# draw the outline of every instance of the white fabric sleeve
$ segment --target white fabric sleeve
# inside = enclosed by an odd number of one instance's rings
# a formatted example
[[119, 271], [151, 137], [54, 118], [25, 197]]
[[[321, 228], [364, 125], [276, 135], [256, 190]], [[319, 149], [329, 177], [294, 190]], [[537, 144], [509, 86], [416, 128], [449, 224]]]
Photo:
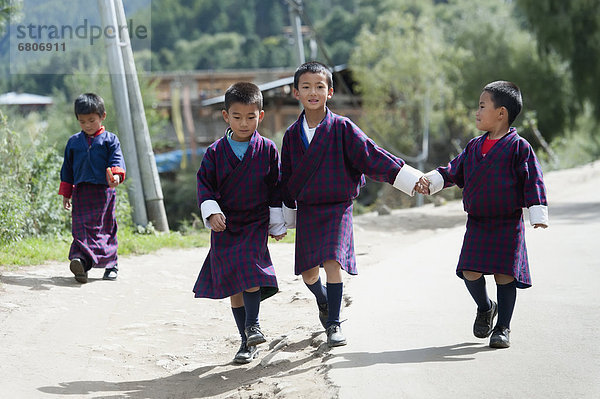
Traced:
[[217, 202], [213, 200], [206, 200], [202, 202], [200, 207], [203, 221], [206, 228], [211, 228], [208, 219], [211, 215], [220, 213], [224, 215], [219, 206]]
[[270, 216], [269, 221], [269, 234], [277, 236], [285, 233], [287, 229], [286, 229], [284, 217], [282, 208], [278, 207], [269, 207]]
[[282, 206], [282, 210], [285, 223], [285, 227], [288, 229], [291, 229], [296, 227], [296, 209], [292, 209], [287, 207], [284, 203]]
[[414, 196], [415, 193], [414, 188], [416, 184], [424, 173], [412, 167], [407, 164], [403, 164], [405, 165], [399, 171], [392, 186], [410, 196]]
[[425, 174], [426, 179], [427, 177], [431, 183], [429, 188], [430, 190], [430, 195], [432, 195], [442, 190], [444, 186], [444, 180], [442, 176], [436, 169], [432, 171]]
[[548, 210], [547, 206], [543, 205], [533, 205], [527, 209], [529, 209], [529, 217], [531, 225], [542, 224], [548, 226], [549, 219], [548, 216]]

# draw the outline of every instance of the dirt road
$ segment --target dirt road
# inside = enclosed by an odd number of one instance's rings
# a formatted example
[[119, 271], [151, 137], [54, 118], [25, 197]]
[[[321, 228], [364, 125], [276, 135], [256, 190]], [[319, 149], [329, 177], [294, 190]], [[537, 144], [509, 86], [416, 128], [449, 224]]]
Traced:
[[[505, 350], [489, 350], [486, 340], [475, 339], [470, 332], [475, 308], [454, 271], [466, 220], [459, 203], [397, 211], [388, 216], [365, 215], [356, 219], [356, 245], [360, 276], [346, 279], [343, 328], [349, 342], [348, 346], [327, 350], [313, 299], [300, 279], [292, 274], [293, 245], [276, 243], [270, 247], [277, 270], [281, 292], [261, 305], [261, 324], [269, 339], [256, 362], [241, 366], [230, 363], [239, 343], [228, 301], [196, 300], [190, 291], [208, 249], [161, 251], [155, 254], [120, 259], [120, 278], [115, 282], [101, 280], [102, 271], [92, 271], [88, 285], [76, 284], [65, 262], [0, 272], [0, 398], [334, 398], [435, 398], [440, 397], [599, 398], [600, 348], [597, 342], [600, 323], [600, 296], [596, 287], [600, 277], [597, 244], [600, 231], [600, 162], [581, 168], [547, 174], [551, 227], [543, 231], [527, 228], [527, 236], [534, 287], [519, 293], [511, 334], [512, 348]], [[495, 297], [492, 280], [488, 280], [491, 295]]]

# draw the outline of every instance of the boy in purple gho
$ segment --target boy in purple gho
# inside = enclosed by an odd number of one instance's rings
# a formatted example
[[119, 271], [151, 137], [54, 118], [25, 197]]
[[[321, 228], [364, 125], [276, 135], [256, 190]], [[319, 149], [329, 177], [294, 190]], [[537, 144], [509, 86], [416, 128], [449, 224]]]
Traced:
[[[352, 210], [354, 201], [365, 182], [364, 174], [377, 181], [387, 182], [409, 195], [413, 195], [415, 187], [422, 173], [409, 166], [401, 159], [379, 147], [349, 119], [333, 113], [327, 108], [327, 100], [331, 98], [334, 90], [331, 71], [323, 64], [316, 62], [307, 62], [297, 69], [294, 76], [294, 96], [302, 103], [304, 110], [297, 121], [288, 128], [283, 138], [282, 151], [282, 189], [284, 217], [288, 228], [296, 227], [295, 260], [295, 275], [301, 274], [304, 282], [315, 296], [318, 307], [320, 322], [326, 330], [329, 347], [345, 345], [346, 341], [340, 327], [340, 315], [343, 286], [341, 269], [352, 275], [357, 274], [353, 240]], [[324, 287], [320, 279], [320, 266], [325, 270], [327, 282]]]
[[63, 195], [63, 207], [68, 210], [72, 210], [72, 229], [73, 241], [69, 251], [70, 269], [79, 283], [88, 282], [88, 272], [92, 267], [105, 269], [103, 280], [116, 280], [118, 271], [117, 256], [117, 226], [115, 210], [116, 200], [116, 188], [125, 178], [125, 165], [118, 138], [115, 134], [108, 132], [102, 124], [106, 116], [104, 102], [101, 97], [93, 93], [85, 93], [76, 98], [74, 105], [74, 112], [82, 130], [69, 138], [65, 149], [63, 163], [60, 174], [61, 180], [58, 194]]
[[[531, 224], [536, 228], [547, 228], [548, 222], [546, 192], [540, 165], [529, 143], [518, 135], [515, 127], [510, 127], [522, 109], [522, 97], [519, 88], [513, 83], [505, 81], [495, 81], [485, 86], [480, 96], [476, 120], [477, 129], [486, 133], [471, 140], [463, 151], [445, 167], [440, 167], [424, 176], [416, 187], [417, 191], [423, 194], [434, 194], [444, 188], [456, 185], [463, 189], [463, 204], [468, 216], [463, 244], [456, 271], [457, 276], [464, 280], [467, 289], [477, 305], [477, 313], [473, 328], [474, 335], [479, 338], [485, 338], [491, 335], [489, 345], [493, 348], [506, 348], [510, 346], [510, 323], [516, 301], [516, 288], [527, 288], [531, 285], [522, 208], [527, 206]], [[487, 296], [485, 274], [494, 274], [497, 292], [497, 303]], [[495, 328], [493, 322], [497, 313], [498, 317]]]
[[212, 230], [210, 249], [193, 289], [196, 298], [230, 298], [231, 307], [242, 342], [234, 358], [235, 363], [249, 363], [257, 356], [256, 345], [267, 342], [259, 326], [259, 310], [261, 301], [275, 294], [278, 288], [275, 272], [267, 246], [268, 235], [278, 240], [286, 235], [278, 186], [280, 174], [279, 156], [275, 144], [270, 140], [261, 136], [256, 130], [264, 115], [262, 93], [255, 84], [238, 81], [225, 92], [225, 108], [222, 112], [223, 118], [229, 125], [224, 135], [207, 149], [197, 175], [198, 202], [205, 226]]

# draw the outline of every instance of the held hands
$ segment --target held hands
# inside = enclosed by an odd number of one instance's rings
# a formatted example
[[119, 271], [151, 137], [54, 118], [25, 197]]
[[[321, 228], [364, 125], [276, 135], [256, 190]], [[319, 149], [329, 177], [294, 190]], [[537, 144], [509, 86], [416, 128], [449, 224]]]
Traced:
[[419, 193], [425, 195], [429, 195], [430, 193], [430, 186], [431, 182], [430, 181], [426, 176], [422, 176], [419, 180], [415, 185], [414, 190]]
[[208, 221], [210, 225], [211, 230], [215, 232], [221, 232], [225, 230], [226, 228], [225, 216], [219, 212], [208, 217]]
[[279, 235], [275, 235], [271, 234], [269, 236], [277, 241], [279, 241], [284, 238], [287, 234], [287, 232]]
[[109, 186], [109, 187], [113, 188], [120, 184], [120, 175], [113, 175], [112, 171], [110, 167], [109, 166], [106, 170], [106, 179]]

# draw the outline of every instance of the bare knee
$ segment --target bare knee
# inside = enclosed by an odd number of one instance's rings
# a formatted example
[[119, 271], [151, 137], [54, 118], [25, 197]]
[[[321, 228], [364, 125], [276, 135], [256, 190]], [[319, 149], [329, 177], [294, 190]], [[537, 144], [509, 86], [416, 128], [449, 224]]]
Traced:
[[334, 260], [329, 260], [324, 262], [324, 267], [327, 277], [327, 283], [341, 283], [342, 281], [341, 264]]
[[464, 270], [462, 273], [464, 278], [467, 280], [472, 281], [478, 280], [483, 274], [481, 273], [472, 271]]
[[312, 268], [301, 273], [304, 283], [310, 285], [316, 283], [319, 278], [319, 266], [317, 266]]
[[497, 285], [503, 285], [511, 283], [514, 279], [514, 277], [509, 275], [503, 274], [494, 274], [494, 278], [496, 282]]
[[230, 301], [232, 309], [233, 308], [237, 308], [242, 307], [244, 306], [243, 295], [241, 292], [230, 296]]

